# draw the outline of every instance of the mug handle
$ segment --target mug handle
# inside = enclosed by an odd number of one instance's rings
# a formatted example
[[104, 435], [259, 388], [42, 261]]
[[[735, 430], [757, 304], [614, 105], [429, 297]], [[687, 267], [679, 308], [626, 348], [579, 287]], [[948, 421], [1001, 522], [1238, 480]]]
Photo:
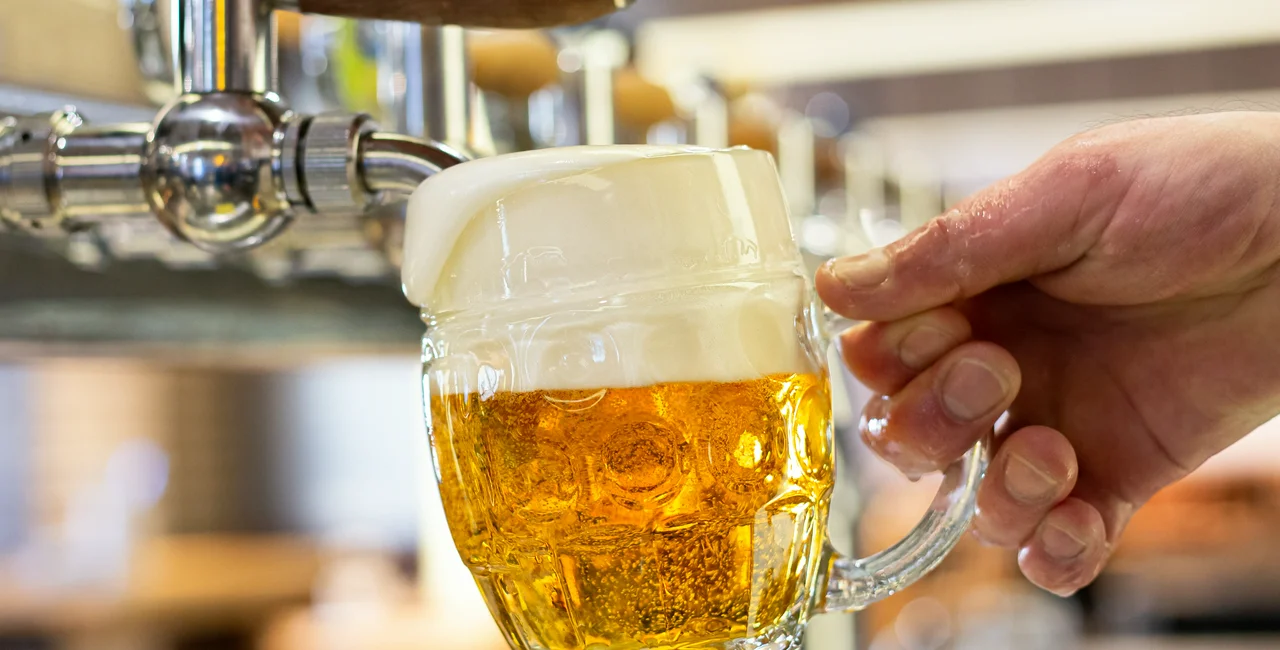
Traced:
[[[933, 570], [959, 541], [967, 529], [976, 508], [976, 494], [989, 462], [989, 439], [984, 436], [962, 457], [947, 468], [940, 488], [925, 516], [908, 535], [891, 547], [865, 558], [858, 559], [841, 556], [828, 541], [824, 542], [823, 560], [827, 567], [827, 586], [816, 605], [816, 613], [851, 612], [860, 610], [905, 588]], [[836, 334], [855, 324], [826, 308], [815, 298], [816, 306], [824, 316], [822, 337], [828, 348], [836, 342]]]

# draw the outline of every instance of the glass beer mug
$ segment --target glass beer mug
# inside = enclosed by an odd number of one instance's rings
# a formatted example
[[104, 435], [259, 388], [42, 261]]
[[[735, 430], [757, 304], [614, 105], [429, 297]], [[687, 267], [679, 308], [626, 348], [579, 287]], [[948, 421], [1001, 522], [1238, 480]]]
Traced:
[[424, 389], [436, 472], [453, 541], [512, 647], [541, 650], [798, 648], [805, 621], [814, 613], [856, 610], [909, 584], [936, 566], [964, 532], [985, 463], [981, 444], [951, 469], [924, 521], [901, 543], [865, 560], [842, 558], [828, 545], [825, 527], [835, 465], [823, 310], [812, 297], [771, 157], [762, 151], [659, 147], [575, 147], [513, 154], [475, 161], [445, 171], [420, 186], [409, 206], [403, 278], [406, 295], [424, 310]]

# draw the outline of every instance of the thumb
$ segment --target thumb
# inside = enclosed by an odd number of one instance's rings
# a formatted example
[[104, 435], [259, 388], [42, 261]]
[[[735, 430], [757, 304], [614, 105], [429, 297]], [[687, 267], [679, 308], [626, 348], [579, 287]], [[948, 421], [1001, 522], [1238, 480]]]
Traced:
[[1066, 268], [1082, 257], [1099, 237], [1124, 189], [1114, 158], [1097, 151], [1076, 149], [1065, 153], [1052, 152], [1025, 171], [979, 193], [888, 246], [851, 257], [833, 259], [819, 270], [816, 280], [819, 296], [835, 311], [854, 320], [892, 321], [983, 292], [993, 287]]

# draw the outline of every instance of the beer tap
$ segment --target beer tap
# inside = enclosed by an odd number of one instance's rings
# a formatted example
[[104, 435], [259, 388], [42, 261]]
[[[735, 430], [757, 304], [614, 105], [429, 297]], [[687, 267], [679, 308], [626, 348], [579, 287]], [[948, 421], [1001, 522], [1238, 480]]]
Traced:
[[129, 30], [136, 59], [144, 80], [143, 90], [147, 98], [158, 105], [163, 105], [174, 97], [173, 65], [170, 48], [165, 41], [165, 21], [157, 0], [122, 0], [119, 22]]
[[[721, 84], [707, 77], [692, 73], [676, 80], [666, 82], [682, 119], [679, 123], [662, 125], [653, 135], [659, 142], [672, 140], [714, 148], [727, 148], [730, 143], [729, 103]], [[672, 131], [669, 136], [665, 131]]]
[[540, 31], [501, 31], [472, 34], [469, 44], [469, 51], [473, 59], [475, 83], [483, 91], [482, 96], [497, 103], [501, 108], [496, 126], [503, 151], [519, 151], [537, 149], [541, 143], [533, 136], [530, 121], [531, 97], [556, 83], [561, 73], [557, 61], [559, 53], [548, 34]]
[[249, 250], [269, 241], [294, 222], [329, 215], [353, 216], [368, 207], [403, 195], [435, 172], [466, 159], [460, 151], [447, 145], [381, 130], [368, 116], [352, 114], [303, 115], [291, 110], [277, 94], [273, 10], [285, 4], [261, 0], [179, 0], [174, 17], [178, 71], [176, 83], [179, 96], [162, 109], [152, 123], [92, 126], [75, 110], [0, 120], [0, 218], [10, 230], [47, 237], [92, 230], [103, 221], [139, 218], [151, 213], [174, 234], [201, 249], [217, 254]]
[[550, 146], [615, 144], [616, 138], [614, 99], [614, 74], [626, 63], [630, 47], [622, 35], [612, 30], [569, 30], [558, 35], [560, 50], [557, 60], [560, 71], [559, 83], [556, 87], [539, 92], [531, 101], [531, 122], [539, 123], [540, 139]]

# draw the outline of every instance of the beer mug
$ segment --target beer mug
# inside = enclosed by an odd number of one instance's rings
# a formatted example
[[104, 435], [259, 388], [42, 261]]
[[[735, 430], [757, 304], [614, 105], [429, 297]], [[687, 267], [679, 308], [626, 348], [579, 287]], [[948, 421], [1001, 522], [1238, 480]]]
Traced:
[[938, 497], [918, 527], [897, 545], [864, 560], [841, 557], [827, 543], [826, 522], [834, 469], [831, 399], [825, 350], [830, 337], [794, 239], [777, 174], [769, 154], [747, 149], [613, 146], [552, 149], [480, 159], [442, 172], [419, 187], [409, 204], [403, 272], [405, 294], [421, 308], [425, 323], [423, 387], [436, 472], [453, 541], [511, 647], [543, 650], [798, 649], [805, 622], [814, 613], [857, 610], [902, 588], [934, 568], [960, 538], [973, 512], [975, 490], [986, 465], [981, 443], [949, 469]]

